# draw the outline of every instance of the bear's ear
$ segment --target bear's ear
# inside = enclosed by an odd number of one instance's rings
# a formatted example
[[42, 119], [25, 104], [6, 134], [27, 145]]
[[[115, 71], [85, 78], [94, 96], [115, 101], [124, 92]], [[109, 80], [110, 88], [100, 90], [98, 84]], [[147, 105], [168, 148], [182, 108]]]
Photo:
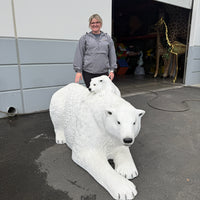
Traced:
[[143, 110], [138, 109], [138, 116], [141, 117], [145, 114], [145, 111]]

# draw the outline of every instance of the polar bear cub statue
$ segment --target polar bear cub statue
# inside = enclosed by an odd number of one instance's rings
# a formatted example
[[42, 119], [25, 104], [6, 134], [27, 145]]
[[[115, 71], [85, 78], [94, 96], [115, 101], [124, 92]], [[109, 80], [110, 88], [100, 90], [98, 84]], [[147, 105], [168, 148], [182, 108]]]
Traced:
[[[122, 200], [133, 199], [137, 195], [137, 191], [135, 185], [127, 179], [133, 179], [139, 174], [131, 155], [129, 148], [133, 143], [140, 130], [141, 124], [141, 119], [145, 112], [145, 111], [137, 109], [120, 97], [112, 93], [103, 96], [93, 95], [89, 92], [87, 88], [76, 83], [70, 83], [53, 94], [50, 104], [50, 114], [54, 127], [56, 138], [56, 144], [66, 143], [71, 148], [72, 152], [72, 160], [92, 175], [94, 179], [106, 189], [114, 199]], [[115, 169], [112, 168], [107, 159], [113, 159], [115, 165]]]
[[119, 96], [121, 96], [121, 92], [120, 91], [116, 86], [111, 80], [108, 76], [104, 75], [97, 77], [91, 79], [90, 85], [89, 87], [89, 91], [91, 91], [93, 93], [106, 93], [111, 92]]

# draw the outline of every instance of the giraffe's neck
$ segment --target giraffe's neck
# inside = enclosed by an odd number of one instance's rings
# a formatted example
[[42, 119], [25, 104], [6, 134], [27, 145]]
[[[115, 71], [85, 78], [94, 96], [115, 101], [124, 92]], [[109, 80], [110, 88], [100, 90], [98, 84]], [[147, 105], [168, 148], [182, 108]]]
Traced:
[[168, 33], [168, 29], [166, 24], [164, 20], [162, 20], [164, 24], [165, 28], [165, 34], [167, 42], [169, 46], [173, 46], [172, 45], [169, 40]]

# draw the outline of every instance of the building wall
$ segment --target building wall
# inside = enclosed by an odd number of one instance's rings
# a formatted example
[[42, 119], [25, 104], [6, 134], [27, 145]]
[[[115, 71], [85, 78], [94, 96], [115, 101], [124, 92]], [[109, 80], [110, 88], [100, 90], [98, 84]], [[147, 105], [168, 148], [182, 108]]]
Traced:
[[0, 92], [0, 117], [7, 117], [6, 113], [9, 107], [14, 107], [18, 113], [31, 113], [48, 109], [51, 96], [57, 90], [61, 87], [69, 83], [74, 81], [75, 74], [72, 66], [75, 51], [78, 39], [86, 32], [90, 31], [88, 27], [88, 19], [90, 15], [97, 13], [101, 15], [103, 19], [103, 26], [102, 30], [110, 34], [111, 32], [111, 0], [102, 0], [98, 6], [94, 5], [94, 1], [90, 0], [80, 1], [82, 0], [75, 0], [71, 1], [67, 0], [0, 0]]
[[188, 53], [187, 64], [185, 79], [185, 85], [191, 85], [200, 84], [200, 36], [200, 28], [199, 24], [200, 14], [200, 1], [198, 0], [193, 0], [193, 8], [191, 25], [190, 36]]
[[[73, 58], [78, 39], [86, 32], [89, 31], [88, 24], [88, 17], [95, 13], [99, 13], [103, 19], [103, 31], [111, 34], [111, 0], [103, 0], [98, 5], [92, 0], [75, 0], [71, 1], [67, 0], [0, 0], [0, 95], [0, 118], [8, 116], [2, 112], [7, 112], [9, 107], [15, 107], [18, 113], [31, 113], [48, 109], [51, 96], [57, 90], [61, 87], [69, 83], [74, 81], [75, 74], [72, 67]], [[192, 22], [185, 81], [185, 85], [200, 84], [200, 28], [197, 21], [200, 17], [200, 4], [199, 0], [194, 0]]]
[[59, 39], [76, 40], [84, 33], [89, 30], [88, 25], [88, 20], [89, 16], [95, 13], [99, 13], [102, 17], [104, 21], [103, 28], [106, 32], [111, 33], [111, 0], [103, 0], [98, 3], [91, 0], [53, 0], [14, 0], [15, 18], [16, 19], [17, 31], [19, 37], [42, 38]]

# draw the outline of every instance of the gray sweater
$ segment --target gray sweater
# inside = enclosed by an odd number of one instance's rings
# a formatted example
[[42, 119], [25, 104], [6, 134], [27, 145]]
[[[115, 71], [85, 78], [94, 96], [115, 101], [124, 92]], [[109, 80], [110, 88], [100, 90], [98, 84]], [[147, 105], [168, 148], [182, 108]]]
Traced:
[[96, 36], [91, 33], [87, 33], [81, 37], [78, 43], [75, 54], [74, 59], [74, 64], [73, 62], [74, 70], [77, 72], [82, 72], [82, 69], [83, 70], [90, 73], [104, 73], [110, 71], [108, 70], [113, 70], [117, 68], [116, 60], [116, 56], [114, 44], [112, 39], [108, 34], [101, 32], [99, 37], [95, 37]]

